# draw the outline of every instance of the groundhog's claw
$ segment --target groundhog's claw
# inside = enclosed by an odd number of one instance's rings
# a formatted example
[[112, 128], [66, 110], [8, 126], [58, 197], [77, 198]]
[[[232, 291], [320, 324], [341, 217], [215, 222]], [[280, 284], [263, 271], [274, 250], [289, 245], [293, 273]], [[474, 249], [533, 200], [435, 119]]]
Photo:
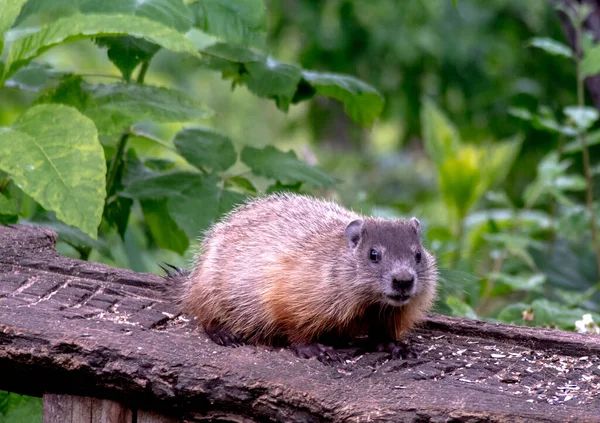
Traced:
[[391, 359], [397, 359], [418, 358], [417, 353], [409, 343], [402, 341], [390, 341], [377, 344], [376, 349], [379, 352], [387, 352], [391, 354]]
[[212, 341], [221, 346], [238, 347], [244, 345], [244, 343], [242, 339], [227, 329], [221, 327], [217, 325], [208, 325], [204, 327], [206, 333]]
[[324, 364], [341, 363], [343, 360], [332, 347], [316, 343], [311, 343], [309, 344], [303, 343], [290, 344], [290, 348], [298, 357], [307, 359], [315, 357]]

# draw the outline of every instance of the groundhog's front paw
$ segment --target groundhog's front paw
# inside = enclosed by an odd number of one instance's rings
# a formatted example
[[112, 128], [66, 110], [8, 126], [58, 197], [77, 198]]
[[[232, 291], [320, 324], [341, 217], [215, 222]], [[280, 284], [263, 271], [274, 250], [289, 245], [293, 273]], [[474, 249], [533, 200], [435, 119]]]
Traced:
[[212, 341], [221, 346], [238, 347], [244, 345], [243, 340], [229, 330], [217, 325], [206, 325], [204, 329], [206, 333]]
[[339, 354], [331, 347], [316, 343], [296, 343], [290, 345], [290, 348], [298, 357], [307, 359], [315, 357], [324, 364], [340, 363], [343, 361]]
[[418, 356], [411, 344], [405, 341], [389, 341], [378, 343], [375, 348], [379, 352], [385, 352], [390, 353], [392, 359], [398, 359], [417, 358]]

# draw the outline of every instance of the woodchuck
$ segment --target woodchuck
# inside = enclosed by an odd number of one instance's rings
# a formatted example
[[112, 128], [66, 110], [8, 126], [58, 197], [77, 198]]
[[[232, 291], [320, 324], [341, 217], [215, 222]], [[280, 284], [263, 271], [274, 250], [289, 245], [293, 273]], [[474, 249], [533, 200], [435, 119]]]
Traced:
[[178, 297], [182, 310], [195, 317], [211, 339], [218, 344], [235, 346], [245, 343], [260, 343], [270, 345], [290, 344], [298, 356], [328, 358], [332, 350], [329, 346], [340, 340], [349, 340], [362, 335], [368, 335], [369, 343], [397, 355], [406, 347], [401, 341], [401, 336], [423, 318], [425, 312], [431, 307], [435, 294], [437, 271], [435, 259], [421, 244], [420, 222], [416, 219], [385, 219], [362, 216], [332, 202], [294, 194], [275, 194], [253, 200], [234, 209], [204, 235], [193, 269], [184, 278]]

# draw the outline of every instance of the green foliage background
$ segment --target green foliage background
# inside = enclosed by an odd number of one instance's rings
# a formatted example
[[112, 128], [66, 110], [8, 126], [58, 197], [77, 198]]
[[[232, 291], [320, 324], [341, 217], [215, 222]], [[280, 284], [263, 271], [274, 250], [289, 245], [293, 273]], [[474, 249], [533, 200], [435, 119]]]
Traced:
[[[0, 0], [0, 224], [17, 222], [48, 226], [59, 234], [59, 251], [71, 256], [136, 270], [157, 272], [160, 261], [187, 266], [197, 237], [216, 219], [249, 196], [280, 191], [298, 191], [329, 197], [364, 213], [392, 217], [419, 216], [425, 227], [425, 243], [438, 257], [441, 275], [437, 312], [512, 323], [573, 329], [586, 312], [599, 322], [598, 259], [589, 224], [598, 220], [598, 114], [580, 88], [584, 76], [600, 72], [600, 49], [585, 32], [580, 34], [581, 58], [566, 45], [556, 12], [546, 0], [421, 0], [364, 2], [359, 0], [293, 1], [249, 0], [121, 0], [81, 2], [74, 0]], [[38, 400], [0, 392], [0, 421], [33, 421], [42, 415]], [[567, 10], [575, 28], [587, 10]], [[589, 146], [590, 164], [582, 159]]]

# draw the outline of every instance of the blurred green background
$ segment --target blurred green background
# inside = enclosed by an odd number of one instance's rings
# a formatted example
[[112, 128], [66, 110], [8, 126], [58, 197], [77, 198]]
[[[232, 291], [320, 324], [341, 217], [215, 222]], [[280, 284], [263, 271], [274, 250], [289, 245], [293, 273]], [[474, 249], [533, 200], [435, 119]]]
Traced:
[[[209, 105], [218, 114], [206, 124], [231, 137], [236, 147], [274, 145], [283, 150], [293, 149], [301, 159], [318, 166], [341, 182], [323, 190], [303, 185], [301, 191], [332, 198], [363, 213], [391, 217], [417, 216], [424, 223], [425, 244], [437, 255], [440, 266], [440, 286], [436, 312], [504, 322], [574, 330], [584, 314], [599, 322], [598, 266], [590, 231], [590, 218], [599, 219], [594, 202], [600, 192], [595, 187], [593, 208], [585, 200], [585, 189], [598, 172], [597, 115], [586, 125], [564, 108], [578, 104], [576, 64], [573, 60], [530, 45], [533, 38], [551, 38], [566, 43], [557, 13], [546, 0], [459, 0], [456, 6], [449, 0], [381, 0], [373, 3], [357, 0], [266, 0], [267, 52], [278, 59], [308, 69], [353, 75], [376, 87], [386, 99], [382, 116], [368, 129], [352, 121], [338, 101], [320, 96], [292, 107], [285, 114], [271, 101], [258, 98], [241, 85], [231, 91], [231, 82], [222, 79], [220, 74], [162, 50], [153, 59], [145, 80], [146, 84], [174, 86]], [[187, 267], [192, 257], [191, 248], [182, 255], [161, 248], [150, 231], [139, 206], [135, 205], [123, 240], [116, 232], [103, 232], [101, 239], [111, 256], [93, 248], [88, 259], [140, 271], [158, 272], [159, 261]], [[51, 49], [36, 62], [49, 64], [55, 72], [75, 72], [94, 84], [120, 77], [118, 69], [107, 59], [106, 50], [89, 41], [80, 41]], [[10, 125], [40, 94], [8, 85], [1, 90], [0, 125]], [[140, 156], [173, 159], [170, 152], [141, 137], [129, 141]], [[591, 176], [586, 180], [578, 141], [584, 135], [590, 144]], [[182, 126], [164, 124], [155, 130], [170, 139]], [[7, 405], [0, 421], [32, 421], [15, 414]], [[65, 241], [58, 244], [62, 253], [80, 258], [80, 251]], [[259, 178], [253, 180], [259, 191], [268, 185]], [[23, 212], [22, 219], [33, 219], [34, 212]], [[593, 332], [596, 327], [588, 323], [587, 331]], [[239, 162], [233, 169], [245, 171]]]

